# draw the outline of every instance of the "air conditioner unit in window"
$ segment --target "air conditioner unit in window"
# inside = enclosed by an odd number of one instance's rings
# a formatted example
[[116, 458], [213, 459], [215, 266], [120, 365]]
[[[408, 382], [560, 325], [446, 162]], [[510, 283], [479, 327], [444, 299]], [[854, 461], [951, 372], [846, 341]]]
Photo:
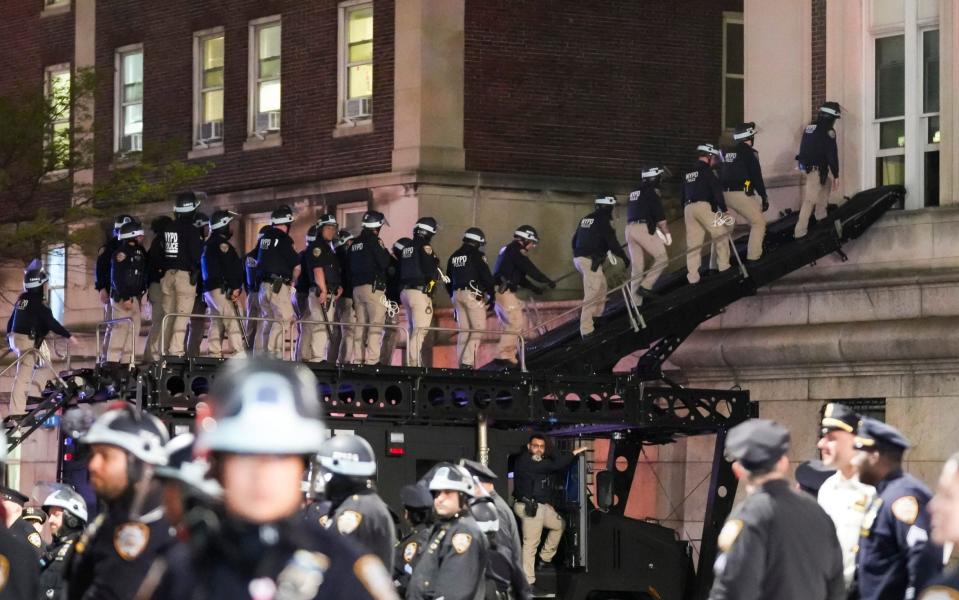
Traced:
[[364, 118], [371, 116], [372, 108], [372, 98], [369, 97], [361, 98], [349, 99], [346, 101], [345, 112], [345, 117], [352, 120]]
[[134, 133], [122, 137], [121, 143], [121, 151], [126, 152], [142, 152], [142, 133]]
[[281, 126], [281, 111], [273, 111], [268, 113], [267, 126], [267, 131], [276, 131], [280, 130]]
[[222, 140], [223, 136], [223, 121], [213, 121], [200, 124], [199, 139], [200, 142], [213, 142]]

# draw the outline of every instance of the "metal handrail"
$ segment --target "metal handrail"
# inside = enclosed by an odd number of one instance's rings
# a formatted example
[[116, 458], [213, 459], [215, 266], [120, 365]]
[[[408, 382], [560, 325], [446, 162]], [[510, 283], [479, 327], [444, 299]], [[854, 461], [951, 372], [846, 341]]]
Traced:
[[[405, 336], [406, 342], [404, 349], [404, 364], [409, 362], [410, 331], [404, 326], [397, 324], [391, 324], [385, 323], [381, 324], [375, 323], [370, 323], [334, 321], [324, 321], [308, 319], [300, 319], [293, 322], [293, 326], [301, 324], [314, 324], [347, 327], [357, 327], [366, 328], [379, 327], [385, 329], [394, 329], [402, 331]], [[298, 361], [299, 356], [295, 357]]]
[[[108, 362], [109, 354], [109, 347], [103, 351], [102, 361], [100, 354], [101, 349], [100, 342], [100, 336], [101, 328], [109, 327], [112, 336], [113, 325], [123, 322], [130, 322], [133, 328], [132, 347], [131, 355], [129, 363], [131, 369], [136, 366], [136, 345], [140, 330], [140, 322], [132, 317], [123, 317], [114, 319], [102, 321], [97, 324], [95, 332], [96, 334], [96, 348], [98, 352], [96, 363], [98, 366]], [[121, 354], [120, 359], [122, 360], [123, 349], [121, 349]]]
[[[283, 331], [284, 338], [283, 339], [284, 348], [281, 355], [281, 359], [285, 353], [285, 348], [288, 341], [292, 343], [293, 339], [292, 334], [292, 325], [296, 322], [288, 324], [281, 319], [235, 315], [231, 315], [196, 313], [175, 313], [166, 313], [161, 321], [160, 348], [160, 356], [166, 356], [166, 325], [169, 318], [185, 317], [194, 318], [245, 321], [268, 322], [280, 325]], [[292, 347], [290, 358], [292, 359]]]
[[[522, 332], [511, 333], [506, 330], [474, 329], [465, 329], [446, 327], [416, 327], [412, 331], [425, 331], [450, 332], [464, 334], [462, 333], [474, 334], [472, 333], [505, 335], [515, 335], [519, 341], [519, 363], [522, 372], [527, 372], [525, 359], [526, 343], [526, 339]], [[410, 351], [407, 347], [407, 356]]]
[[66, 384], [57, 372], [53, 368], [49, 361], [45, 360], [43, 355], [37, 348], [31, 348], [21, 352], [19, 356], [9, 365], [0, 372], [0, 378], [14, 367], [20, 364], [20, 363], [28, 354], [34, 354], [37, 356], [38, 360], [34, 368], [44, 368], [50, 371], [54, 378], [64, 386], [66, 386]]

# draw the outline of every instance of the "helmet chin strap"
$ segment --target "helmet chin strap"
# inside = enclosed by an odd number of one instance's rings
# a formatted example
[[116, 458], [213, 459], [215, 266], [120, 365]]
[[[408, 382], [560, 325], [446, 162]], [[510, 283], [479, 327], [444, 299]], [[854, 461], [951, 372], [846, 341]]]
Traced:
[[130, 493], [129, 512], [129, 520], [138, 520], [143, 514], [143, 507], [151, 491], [154, 472], [154, 467], [129, 454], [128, 455], [128, 468], [127, 472], [129, 483], [128, 489]]

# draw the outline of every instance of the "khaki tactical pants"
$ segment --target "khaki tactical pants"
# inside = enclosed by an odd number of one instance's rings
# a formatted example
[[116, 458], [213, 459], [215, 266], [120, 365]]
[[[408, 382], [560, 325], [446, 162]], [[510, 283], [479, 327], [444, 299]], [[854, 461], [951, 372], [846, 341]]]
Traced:
[[165, 313], [163, 309], [163, 295], [160, 281], [149, 284], [147, 296], [151, 306], [151, 324], [145, 347], [144, 362], [152, 362], [157, 360], [160, 356], [160, 340], [162, 336], [162, 323]]
[[[472, 291], [460, 289], [455, 291], [453, 299], [458, 329], [485, 329], [487, 320], [487, 308], [483, 299], [478, 299]], [[458, 364], [474, 368], [476, 359], [476, 354], [481, 342], [483, 333], [459, 333], [457, 341]]]
[[241, 358], [246, 355], [240, 320], [231, 317], [240, 317], [237, 311], [238, 307], [222, 290], [216, 289], [205, 293], [205, 300], [211, 317], [223, 316], [227, 319], [211, 318], [208, 342], [209, 355], [216, 358], [223, 358], [222, 339], [226, 336], [233, 350], [233, 357]]
[[[33, 382], [34, 374], [37, 363], [37, 355], [31, 351], [18, 365], [10, 398], [9, 410], [6, 416], [25, 414], [28, 394]], [[34, 340], [26, 334], [10, 333], [8, 339], [10, 349], [19, 357], [26, 351], [34, 348]]]
[[[712, 225], [715, 215], [708, 202], [700, 201], [685, 205], [684, 213], [687, 241], [687, 280], [693, 284], [698, 283], [700, 279], [699, 269], [702, 261], [702, 248], [707, 232], [713, 241], [727, 232], [728, 228], [722, 226], [716, 227]], [[730, 252], [729, 243], [725, 238], [715, 244], [718, 268], [719, 271], [724, 271], [730, 268]]]
[[303, 327], [310, 330], [309, 337], [309, 352], [311, 359], [316, 362], [329, 361], [330, 337], [332, 327], [329, 322], [335, 320], [336, 302], [331, 295], [326, 306], [320, 305], [320, 298], [311, 292], [308, 296], [308, 308], [311, 320], [324, 322], [326, 324], [307, 324]]
[[295, 316], [292, 303], [291, 285], [282, 284], [279, 292], [273, 292], [273, 283], [261, 282], [259, 296], [260, 317], [277, 320], [280, 322], [261, 322], [261, 330], [259, 335], [260, 345], [264, 354], [282, 359], [284, 350], [285, 336], [284, 329], [294, 322]]
[[[111, 345], [110, 340], [112, 332], [112, 326], [106, 326], [104, 329], [104, 334], [102, 339], [100, 348], [96, 348], [100, 356], [105, 362], [108, 358], [108, 356]], [[103, 305], [103, 321], [109, 321], [114, 319], [113, 306], [113, 302], [111, 298], [107, 303]]]
[[[311, 324], [300, 324], [298, 327], [298, 335], [296, 345], [296, 352], [295, 356], [302, 361], [311, 362], [314, 360], [312, 338], [315, 325]], [[293, 298], [296, 316], [299, 319], [312, 320], [309, 298], [313, 293], [303, 294], [296, 293]]]
[[497, 349], [497, 358], [518, 364], [517, 355], [519, 339], [515, 334], [520, 333], [526, 329], [526, 322], [523, 303], [514, 292], [506, 291], [495, 295], [495, 311], [503, 326], [504, 332], [500, 337]]
[[[177, 313], [191, 313], [193, 308], [196, 295], [196, 286], [190, 282], [190, 272], [178, 270], [168, 270], [161, 279], [162, 305], [164, 314]], [[178, 317], [168, 320], [168, 325], [163, 334], [166, 341], [166, 352], [173, 356], [183, 356], [187, 324], [191, 318], [188, 317]]]
[[[206, 333], [209, 319], [205, 317], [190, 317], [186, 341], [186, 350], [187, 356], [192, 358], [199, 357], [201, 345]], [[194, 314], [200, 314], [204, 315], [208, 314], [208, 308], [202, 295], [195, 298], [191, 312]]]
[[[531, 585], [535, 582], [535, 559], [538, 550], [541, 559], [545, 562], [550, 562], [555, 555], [565, 526], [563, 520], [550, 504], [538, 503], [535, 517], [526, 516], [524, 503], [517, 501], [514, 505], [514, 511], [521, 521], [522, 537], [522, 566], [527, 579]], [[548, 530], [547, 536], [541, 550], [539, 546], [544, 527]]]
[[370, 365], [376, 364], [380, 356], [383, 334], [383, 329], [381, 325], [385, 322], [386, 312], [386, 307], [383, 303], [385, 296], [385, 291], [373, 291], [372, 284], [366, 284], [354, 288], [353, 295], [357, 324], [367, 324], [372, 325], [367, 327], [358, 326], [355, 333], [355, 338], [357, 342], [354, 346], [354, 362]]
[[761, 209], [762, 201], [760, 195], [747, 196], [744, 191], [726, 191], [724, 196], [727, 207], [740, 215], [750, 223], [750, 231], [748, 243], [747, 260], [757, 260], [762, 257], [763, 247], [763, 241], [766, 230], [766, 222]]
[[811, 215], [815, 214], [816, 218], [820, 220], [827, 216], [826, 208], [831, 195], [833, 178], [828, 174], [825, 184], [820, 184], [819, 171], [813, 171], [807, 174], [802, 174], [802, 183], [800, 187], [801, 203], [798, 219], [794, 231], [794, 237], [798, 239], [807, 235]]
[[591, 270], [592, 259], [585, 257], [575, 257], [574, 262], [575, 268], [580, 272], [583, 278], [584, 302], [581, 309], [580, 324], [580, 334], [585, 337], [594, 331], [594, 324], [593, 319], [599, 317], [603, 314], [606, 304], [606, 296], [608, 288], [603, 266], [599, 266], [595, 272]]
[[431, 326], [433, 315], [432, 302], [430, 296], [418, 289], [404, 289], [401, 293], [401, 300], [407, 314], [409, 337], [408, 366], [417, 367], [422, 365], [422, 346], [428, 332], [421, 328]]
[[[625, 232], [631, 263], [631, 291], [638, 304], [642, 299], [637, 296], [638, 287], [648, 290], [652, 290], [656, 282], [666, 268], [668, 261], [666, 247], [662, 240], [655, 234], [650, 234], [646, 223], [634, 222], [627, 225]], [[645, 271], [644, 252], [649, 254], [653, 259], [653, 265], [641, 280], [637, 278]]]
[[121, 363], [128, 362], [130, 355], [135, 353], [136, 341], [135, 336], [141, 321], [141, 306], [138, 298], [127, 302], [118, 302], [111, 299], [112, 314], [114, 319], [131, 318], [132, 322], [124, 321], [113, 324], [111, 328], [110, 343], [107, 357], [108, 361]]
[[[391, 365], [393, 360], [393, 355], [400, 337], [399, 330], [392, 327], [384, 328], [384, 336], [380, 356], [380, 364], [387, 365]], [[399, 313], [390, 316], [388, 311], [384, 324], [391, 325], [399, 325]], [[402, 359], [399, 364], [402, 364]]]
[[[255, 350], [258, 346], [259, 342], [259, 338], [257, 334], [259, 330], [259, 321], [249, 320], [246, 321], [245, 337], [246, 341], [246, 347]], [[259, 304], [259, 295], [257, 290], [252, 290], [247, 293], [247, 317], [257, 317], [260, 315]]]
[[349, 325], [341, 325], [339, 329], [339, 333], [336, 341], [332, 344], [333, 348], [332, 352], [339, 364], [349, 364], [354, 362], [355, 328], [352, 324], [356, 322], [356, 316], [353, 298], [349, 297], [341, 297], [337, 304], [335, 321], [343, 323], [347, 323]]

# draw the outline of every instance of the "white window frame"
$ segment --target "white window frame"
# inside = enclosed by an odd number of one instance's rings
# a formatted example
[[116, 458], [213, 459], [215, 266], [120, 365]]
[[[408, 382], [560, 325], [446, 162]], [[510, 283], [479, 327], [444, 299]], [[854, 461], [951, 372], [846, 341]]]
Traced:
[[727, 94], [727, 78], [743, 80], [744, 84], [744, 92], [743, 96], [744, 104], [744, 117], [745, 115], [745, 62], [746, 58], [745, 53], [745, 43], [746, 39], [745, 32], [743, 41], [744, 45], [743, 70], [742, 74], [727, 72], [727, 33], [729, 24], [737, 24], [745, 27], [743, 13], [739, 12], [724, 11], [722, 23], [722, 80], [721, 103], [721, 126], [724, 130], [729, 131], [733, 130], [738, 124], [732, 124], [730, 125], [725, 122], [726, 116]]
[[[139, 103], [142, 107], [145, 102], [145, 77], [146, 65], [144, 47], [141, 43], [120, 47], [115, 50], [114, 106], [114, 153], [121, 154], [131, 154], [135, 151], [125, 151], [120, 148], [123, 135], [123, 108], [127, 105], [132, 105], [137, 103], [123, 103], [123, 57], [137, 52], [141, 54], [143, 63], [141, 84], [144, 90]], [[141, 149], [142, 147], [142, 130], [141, 132]]]
[[[45, 268], [50, 277], [47, 286], [47, 298], [48, 304], [52, 311], [55, 319], [62, 323], [66, 310], [67, 266], [67, 256], [68, 252], [65, 244], [55, 244], [47, 246], [44, 258]], [[57, 250], [62, 251], [62, 262], [59, 266], [62, 273], [62, 281], [55, 281], [54, 276], [57, 273], [51, 268], [53, 255]], [[59, 298], [59, 302], [54, 302], [54, 294], [58, 294]]]
[[210, 38], [219, 37], [224, 37], [224, 71], [225, 69], [225, 32], [223, 26], [194, 32], [193, 59], [194, 63], [193, 108], [193, 147], [203, 149], [218, 147], [222, 147], [225, 135], [221, 135], [220, 139], [206, 141], [201, 138], [200, 133], [201, 126], [203, 125], [204, 93], [208, 91], [214, 91], [218, 89], [222, 91], [225, 105], [225, 79], [221, 86], [210, 88], [203, 87], [204, 77], [204, 42]]
[[[347, 218], [348, 215], [358, 213], [363, 214], [369, 210], [369, 206], [367, 201], [361, 201], [357, 202], [353, 202], [340, 204], [336, 206], [336, 215], [337, 223], [340, 224], [340, 229], [346, 228]], [[360, 232], [350, 232], [356, 235]]]
[[[273, 15], [249, 21], [249, 29], [248, 87], [248, 134], [249, 138], [264, 139], [268, 137], [279, 136], [282, 130], [282, 65], [283, 61], [282, 52], [282, 15]], [[281, 83], [280, 129], [271, 131], [257, 131], [256, 122], [259, 105], [259, 84], [273, 79], [259, 79], [259, 51], [258, 34], [259, 30], [272, 25], [280, 25], [281, 53], [280, 57], [281, 63], [280, 75], [275, 79]]]
[[[44, 90], [45, 98], [49, 99], [52, 92], [52, 84], [54, 76], [61, 73], [67, 73], [70, 77], [70, 84], [72, 89], [73, 80], [72, 67], [70, 63], [60, 63], [62, 64], [53, 65], [46, 67], [44, 73]], [[70, 139], [69, 141], [68, 152], [72, 151], [72, 104], [68, 104], [65, 115], [51, 123], [51, 131], [46, 133], [44, 137], [44, 148], [46, 149], [52, 142], [55, 131], [56, 124], [67, 123]], [[65, 167], [52, 170], [49, 174], [57, 174], [67, 171]]]
[[[337, 83], [337, 123], [342, 124], [347, 123], [371, 121], [373, 116], [371, 109], [370, 115], [355, 120], [345, 117], [345, 110], [348, 94], [348, 87], [349, 67], [355, 63], [348, 63], [348, 33], [347, 29], [348, 13], [360, 7], [368, 7], [373, 10], [373, 0], [347, 0], [338, 4], [338, 53], [337, 62], [338, 68]], [[374, 25], [374, 52], [376, 46]], [[369, 64], [373, 65], [375, 61], [371, 58]], [[368, 64], [364, 62], [354, 64]], [[368, 97], [372, 100], [372, 94]]]

